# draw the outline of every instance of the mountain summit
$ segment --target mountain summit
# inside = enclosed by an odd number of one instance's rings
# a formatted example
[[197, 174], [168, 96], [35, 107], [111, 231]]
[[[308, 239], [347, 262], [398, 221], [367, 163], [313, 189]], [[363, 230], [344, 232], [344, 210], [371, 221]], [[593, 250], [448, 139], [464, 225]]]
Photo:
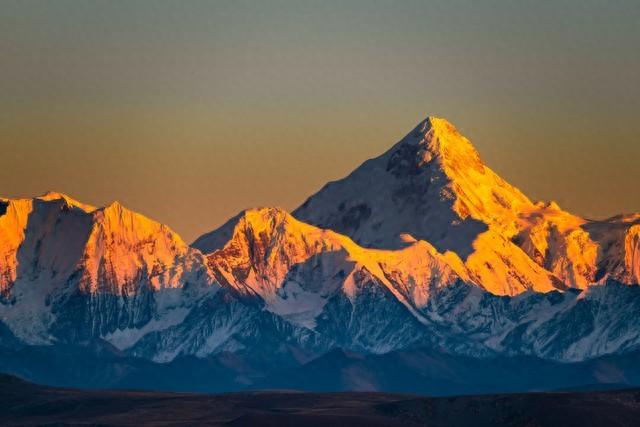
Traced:
[[[527, 290], [549, 291], [558, 285], [552, 276], [509, 240], [516, 231], [518, 212], [533, 208], [532, 202], [517, 189], [506, 182], [483, 163], [474, 147], [453, 125], [444, 119], [429, 117], [385, 153], [366, 162], [344, 179], [328, 184], [296, 210], [292, 214], [303, 221], [346, 234], [364, 246], [378, 248], [396, 248], [404, 246], [407, 234], [416, 240], [428, 241], [441, 251], [453, 251], [465, 261], [476, 281], [492, 292], [500, 294], [515, 294]], [[510, 273], [515, 269], [521, 271], [517, 276]]]
[[472, 144], [450, 123], [444, 119], [428, 117], [388, 151], [380, 156], [367, 161], [345, 178], [328, 184], [292, 213], [302, 221], [348, 235], [361, 245], [377, 248], [397, 248], [405, 245], [407, 235], [416, 240], [427, 240], [441, 252], [452, 251], [463, 259], [473, 280], [494, 294], [514, 295], [527, 290], [546, 291], [568, 287], [584, 288], [590, 284], [613, 278], [628, 283], [638, 282], [640, 269], [635, 252], [638, 246], [634, 237], [638, 218], [628, 221], [589, 221], [561, 210], [555, 203], [532, 203], [523, 193], [500, 177], [484, 164]]
[[503, 230], [512, 230], [519, 210], [533, 207], [532, 202], [517, 189], [506, 182], [485, 165], [468, 139], [461, 135], [453, 125], [444, 119], [429, 117], [385, 153], [366, 162], [344, 179], [330, 183], [293, 212], [302, 220], [347, 234], [363, 245], [374, 247], [398, 247], [403, 245], [398, 236], [407, 232], [417, 239], [428, 240], [441, 250], [453, 250], [465, 257], [472, 252], [471, 244], [477, 235], [493, 226]]
[[415, 127], [413, 131], [406, 137], [397, 144], [402, 147], [414, 145], [419, 149], [415, 152], [417, 166], [425, 164], [437, 157], [442, 163], [451, 164], [466, 165], [466, 167], [477, 168], [482, 168], [482, 163], [478, 153], [473, 145], [446, 119], [430, 116]]

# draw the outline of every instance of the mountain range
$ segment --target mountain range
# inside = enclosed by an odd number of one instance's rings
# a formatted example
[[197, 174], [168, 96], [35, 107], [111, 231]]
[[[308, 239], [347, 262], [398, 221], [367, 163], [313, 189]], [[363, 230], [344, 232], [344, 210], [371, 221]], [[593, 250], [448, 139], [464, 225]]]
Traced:
[[[313, 389], [384, 389], [438, 392], [437, 383], [447, 390], [500, 391], [490, 374], [505, 375], [504, 389], [512, 390], [584, 385], [580, 382], [633, 384], [640, 379], [640, 370], [632, 364], [640, 347], [640, 214], [622, 215], [605, 220], [589, 220], [562, 210], [555, 202], [534, 202], [487, 167], [469, 140], [445, 119], [428, 117], [385, 153], [367, 161], [343, 179], [329, 183], [292, 212], [273, 207], [246, 210], [188, 245], [171, 228], [114, 203], [98, 209], [55, 191], [30, 199], [0, 199], [0, 363], [4, 370], [39, 382], [101, 387], [113, 385], [190, 390], [185, 378], [200, 378], [190, 388], [220, 390], [276, 386]], [[386, 368], [402, 372], [405, 384], [381, 379]], [[536, 366], [545, 374], [523, 380], [519, 372]], [[482, 378], [469, 374], [468, 366], [488, 367]], [[52, 370], [41, 367], [48, 359]], [[84, 362], [86, 369], [74, 372]]]

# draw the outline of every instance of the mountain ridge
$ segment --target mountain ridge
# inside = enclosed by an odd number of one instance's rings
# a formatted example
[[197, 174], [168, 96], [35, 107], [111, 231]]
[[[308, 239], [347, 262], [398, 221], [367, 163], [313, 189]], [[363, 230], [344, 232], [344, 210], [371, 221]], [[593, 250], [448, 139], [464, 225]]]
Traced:
[[188, 245], [170, 227], [129, 210], [116, 201], [104, 207], [92, 207], [56, 191], [30, 199], [0, 199], [0, 343], [10, 347], [75, 345], [101, 340], [128, 356], [165, 364], [184, 357], [206, 358], [228, 356], [232, 363], [250, 363], [252, 371], [243, 381], [253, 381], [253, 375], [267, 375], [268, 365], [294, 366], [338, 349], [365, 355], [382, 355], [425, 347], [467, 357], [524, 356], [564, 362], [576, 362], [611, 354], [626, 354], [640, 349], [640, 321], [633, 315], [640, 306], [640, 214], [623, 215], [600, 221], [588, 220], [564, 211], [555, 203], [534, 203], [485, 165], [470, 141], [446, 120], [429, 117], [386, 152], [367, 161], [343, 179], [329, 183], [292, 213], [273, 207], [247, 209]]
[[[484, 165], [474, 147], [447, 120], [427, 118], [385, 153], [364, 163], [345, 178], [328, 184], [291, 213], [298, 219], [321, 227], [333, 229], [349, 236], [364, 246], [397, 247], [403, 244], [399, 236], [408, 234], [419, 240], [427, 240], [440, 250], [451, 250], [461, 257], [475, 276], [475, 280], [492, 293], [512, 295], [529, 290], [546, 291], [571, 287], [581, 288], [611, 278], [627, 283], [638, 282], [638, 266], [633, 246], [609, 255], [618, 259], [610, 262], [601, 255], [600, 247], [625, 246], [624, 236], [612, 236], [619, 227], [613, 221], [589, 221], [561, 210], [555, 203], [534, 203]], [[617, 265], [615, 274], [595, 273], [608, 263]], [[594, 240], [589, 228], [599, 225], [602, 236]], [[516, 277], [512, 276], [513, 271], [522, 272]], [[636, 217], [629, 215], [631, 224]]]

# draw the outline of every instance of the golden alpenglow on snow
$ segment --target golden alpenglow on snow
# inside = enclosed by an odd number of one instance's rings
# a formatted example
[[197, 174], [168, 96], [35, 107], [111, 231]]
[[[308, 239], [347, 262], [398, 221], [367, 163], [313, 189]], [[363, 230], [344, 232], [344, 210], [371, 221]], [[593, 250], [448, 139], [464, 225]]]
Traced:
[[55, 0], [44, 2], [0, 0], [0, 403], [0, 425], [201, 426], [570, 427], [640, 427], [640, 148], [640, 0], [603, 2], [571, 0], [551, 2], [326, 0], [86, 2]]

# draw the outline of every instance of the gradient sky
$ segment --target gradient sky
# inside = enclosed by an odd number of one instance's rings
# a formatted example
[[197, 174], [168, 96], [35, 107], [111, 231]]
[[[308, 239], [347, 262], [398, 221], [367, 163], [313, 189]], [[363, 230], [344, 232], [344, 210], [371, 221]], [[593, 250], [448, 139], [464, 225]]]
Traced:
[[621, 212], [640, 211], [640, 1], [497, 2], [493, 1], [170, 1], [0, 1], [0, 194], [7, 197], [33, 196], [54, 188], [87, 203], [102, 205], [117, 199], [127, 206], [173, 227], [189, 241], [246, 207], [273, 205], [293, 209], [328, 180], [339, 179], [366, 159], [382, 153], [429, 114], [446, 117], [471, 139], [487, 164], [534, 199], [555, 199], [564, 208], [589, 217], [602, 217]]

